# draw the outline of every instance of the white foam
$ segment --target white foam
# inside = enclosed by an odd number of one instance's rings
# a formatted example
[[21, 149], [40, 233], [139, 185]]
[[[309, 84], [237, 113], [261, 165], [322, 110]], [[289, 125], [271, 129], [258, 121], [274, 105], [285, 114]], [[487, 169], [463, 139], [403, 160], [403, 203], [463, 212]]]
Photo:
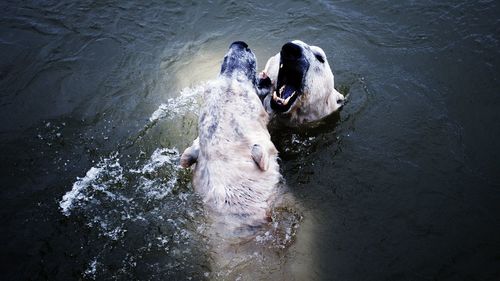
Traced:
[[179, 158], [179, 153], [177, 149], [173, 148], [163, 148], [159, 149], [156, 149], [153, 153], [148, 162], [140, 169], [130, 169], [130, 172], [137, 173], [145, 174], [154, 172], [159, 168], [166, 164], [173, 164], [175, 160]]
[[85, 270], [84, 274], [85, 276], [94, 278], [97, 270], [97, 257], [96, 257], [89, 263], [89, 267]]
[[142, 181], [141, 185], [146, 197], [150, 199], [159, 200], [164, 198], [171, 193], [177, 182], [177, 177], [172, 177], [174, 178], [169, 179], [167, 183], [165, 184], [162, 183], [155, 180], [150, 180], [142, 177]]
[[[124, 181], [123, 174], [123, 169], [116, 158], [117, 153], [110, 158], [106, 158], [98, 163], [97, 167], [91, 167], [83, 178], [77, 178], [77, 181], [73, 185], [71, 190], [65, 194], [59, 204], [63, 214], [68, 217], [76, 202], [90, 200], [93, 194], [87, 189], [97, 190], [102, 192], [112, 199], [117, 200], [129, 201], [129, 199], [121, 195], [117, 195], [107, 190], [108, 186]], [[108, 174], [110, 179], [103, 183], [99, 183], [99, 179], [104, 173]]]
[[[129, 169], [130, 172], [143, 175], [140, 179], [140, 188], [144, 191], [144, 195], [148, 198], [157, 200], [162, 199], [171, 193], [176, 184], [178, 179], [176, 173], [179, 169], [177, 164], [179, 157], [179, 151], [175, 148], [161, 148], [155, 150], [148, 161], [140, 168], [136, 169]], [[153, 174], [166, 165], [172, 171], [172, 175], [166, 183], [162, 180], [155, 177], [152, 179], [147, 176]]]
[[104, 235], [115, 241], [119, 240], [124, 235], [127, 230], [122, 228], [123, 227], [118, 227], [111, 229], [103, 228], [102, 230], [104, 231], [103, 235]]
[[97, 179], [103, 170], [102, 166], [101, 168], [92, 167], [86, 174], [84, 178], [78, 178], [76, 182], [73, 185], [72, 190], [66, 193], [63, 197], [59, 204], [63, 214], [68, 216], [75, 200], [81, 200], [85, 196], [83, 192], [91, 183]]
[[[124, 171], [117, 158], [117, 153], [108, 158], [103, 159], [95, 166], [90, 168], [84, 177], [80, 178], [73, 184], [72, 189], [65, 194], [59, 203], [60, 209], [65, 216], [69, 216], [71, 212], [81, 202], [89, 201], [95, 197], [97, 191], [114, 201], [123, 201], [128, 202], [132, 201], [120, 192], [116, 192], [115, 188], [126, 182], [124, 175]], [[152, 154], [149, 160], [143, 165], [136, 169], [129, 169], [129, 172], [141, 175], [139, 188], [143, 190], [147, 198], [156, 200], [161, 199], [170, 194], [177, 183], [178, 178], [176, 173], [179, 169], [177, 162], [179, 158], [179, 151], [175, 148], [158, 148]], [[172, 173], [167, 182], [163, 182], [157, 178], [149, 179], [148, 175], [154, 174], [167, 164]]]
[[202, 97], [203, 92], [207, 89], [207, 84], [212, 82], [206, 82], [199, 85], [193, 87], [189, 87], [182, 89], [178, 97], [168, 99], [166, 103], [161, 104], [157, 110], [153, 112], [153, 113], [149, 119], [150, 122], [152, 122], [169, 117], [169, 118], [173, 118], [177, 116], [184, 115], [188, 112], [192, 113], [197, 114], [199, 107], [199, 102]]

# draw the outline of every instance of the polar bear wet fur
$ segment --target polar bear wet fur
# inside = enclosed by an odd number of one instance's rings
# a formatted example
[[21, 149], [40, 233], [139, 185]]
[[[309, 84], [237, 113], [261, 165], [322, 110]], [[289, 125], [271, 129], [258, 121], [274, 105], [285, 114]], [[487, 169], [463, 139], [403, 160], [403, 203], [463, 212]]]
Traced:
[[263, 102], [266, 110], [274, 116], [277, 116], [291, 124], [300, 124], [318, 120], [326, 116], [339, 109], [342, 105], [345, 97], [334, 88], [334, 77], [327, 59], [325, 52], [319, 47], [315, 46], [311, 46], [299, 40], [294, 40], [283, 45], [281, 51], [277, 54], [269, 59], [261, 76], [260, 85], [270, 85], [270, 92], [265, 98]]
[[181, 157], [181, 166], [186, 167], [195, 164], [193, 175], [193, 184], [195, 189], [211, 209], [221, 214], [238, 219], [242, 224], [255, 225], [262, 223], [267, 219], [269, 209], [277, 192], [277, 185], [280, 179], [279, 167], [277, 161], [277, 150], [271, 141], [267, 126], [269, 118], [257, 94], [256, 81], [256, 57], [245, 42], [233, 42], [224, 58], [218, 78], [207, 86], [204, 93], [204, 104], [199, 115], [198, 138], [184, 152]]

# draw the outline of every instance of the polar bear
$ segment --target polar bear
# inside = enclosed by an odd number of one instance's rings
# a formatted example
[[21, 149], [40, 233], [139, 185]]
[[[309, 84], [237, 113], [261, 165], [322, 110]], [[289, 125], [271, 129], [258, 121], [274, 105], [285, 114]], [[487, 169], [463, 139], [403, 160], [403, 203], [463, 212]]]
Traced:
[[261, 97], [267, 112], [274, 117], [279, 116], [288, 123], [297, 125], [318, 120], [326, 116], [339, 109], [343, 104], [345, 97], [334, 88], [334, 77], [324, 52], [320, 47], [315, 46], [311, 46], [299, 40], [294, 40], [283, 45], [280, 52], [268, 60], [264, 70], [261, 74], [259, 85], [265, 97]]
[[268, 220], [270, 206], [275, 198], [278, 183], [281, 178], [277, 161], [277, 150], [271, 141], [267, 126], [269, 118], [257, 94], [256, 61], [255, 56], [246, 43], [238, 41], [231, 44], [227, 53], [224, 58], [218, 78], [207, 86], [204, 93], [205, 102], [199, 115], [198, 138], [182, 153], [180, 163], [182, 167], [188, 167], [195, 164], [193, 175], [193, 186], [210, 208], [222, 216], [225, 223], [233, 223], [237, 227], [245, 225], [253, 226], [261, 224]]

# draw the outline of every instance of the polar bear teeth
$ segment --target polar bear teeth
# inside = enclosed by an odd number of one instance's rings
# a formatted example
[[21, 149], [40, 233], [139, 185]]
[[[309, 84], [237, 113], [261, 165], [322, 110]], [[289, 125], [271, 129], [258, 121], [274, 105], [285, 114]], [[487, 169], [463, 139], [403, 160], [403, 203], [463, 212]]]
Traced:
[[280, 89], [279, 91], [280, 97], [283, 96], [283, 92], [285, 88], [286, 85], [283, 85]]
[[278, 101], [276, 100], [281, 100], [281, 98], [277, 96], [277, 94], [275, 90], [273, 93], [273, 100]]
[[[293, 92], [288, 98], [284, 99], [278, 96], [275, 90], [273, 93], [273, 100], [280, 103], [284, 106], [286, 106], [290, 100], [296, 93], [296, 91]], [[282, 91], [283, 88], [284, 90], [284, 86], [280, 89], [280, 95]]]

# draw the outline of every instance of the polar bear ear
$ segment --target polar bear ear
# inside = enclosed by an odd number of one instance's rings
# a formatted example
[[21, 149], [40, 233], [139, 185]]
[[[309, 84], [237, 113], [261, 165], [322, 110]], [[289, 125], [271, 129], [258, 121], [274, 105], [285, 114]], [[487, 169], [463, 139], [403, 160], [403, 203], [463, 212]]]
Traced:
[[269, 165], [269, 156], [263, 149], [259, 144], [254, 144], [252, 148], [251, 153], [253, 159], [258, 166], [259, 166], [260, 170], [265, 171], [268, 169]]
[[319, 47], [315, 46], [312, 46], [310, 47], [315, 57], [319, 62], [324, 63], [326, 59], [326, 56], [323, 50]]
[[197, 162], [198, 154], [193, 152], [191, 149], [191, 147], [190, 147], [186, 149], [181, 156], [180, 161], [180, 166], [183, 168], [187, 168], [191, 166], [195, 163]]
[[180, 158], [180, 166], [183, 168], [187, 168], [191, 166], [195, 163], [197, 162], [199, 153], [199, 138], [196, 138], [191, 146], [185, 149]]

